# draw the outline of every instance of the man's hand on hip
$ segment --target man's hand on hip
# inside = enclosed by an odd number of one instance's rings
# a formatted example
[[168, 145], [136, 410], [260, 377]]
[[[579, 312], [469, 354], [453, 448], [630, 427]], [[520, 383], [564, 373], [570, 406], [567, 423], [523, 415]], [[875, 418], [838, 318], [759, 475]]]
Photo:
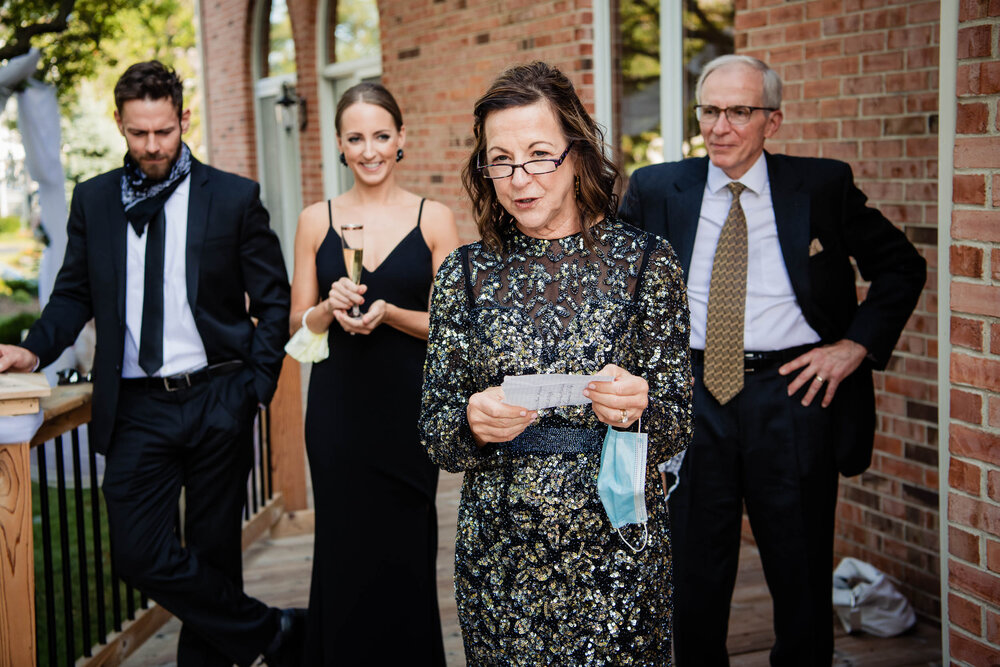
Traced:
[[36, 355], [25, 348], [17, 346], [0, 344], [0, 372], [12, 371], [17, 372], [30, 372], [34, 371], [39, 361]]
[[782, 375], [787, 375], [798, 369], [803, 369], [788, 387], [788, 395], [792, 396], [801, 388], [808, 383], [808, 388], [802, 400], [802, 406], [809, 406], [825, 383], [826, 389], [822, 402], [822, 407], [828, 407], [832, 401], [839, 385], [848, 376], [855, 371], [867, 354], [866, 347], [847, 339], [843, 339], [833, 344], [814, 348], [780, 367], [778, 372]]

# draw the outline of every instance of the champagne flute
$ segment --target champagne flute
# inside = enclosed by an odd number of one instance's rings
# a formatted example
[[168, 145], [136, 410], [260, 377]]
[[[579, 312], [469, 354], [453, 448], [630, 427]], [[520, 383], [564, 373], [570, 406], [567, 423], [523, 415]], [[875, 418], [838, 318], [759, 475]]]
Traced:
[[[341, 237], [344, 261], [350, 280], [359, 286], [361, 280], [363, 249], [363, 224], [357, 223], [341, 225]], [[353, 305], [350, 311], [351, 318], [359, 318], [361, 314], [358, 305]]]

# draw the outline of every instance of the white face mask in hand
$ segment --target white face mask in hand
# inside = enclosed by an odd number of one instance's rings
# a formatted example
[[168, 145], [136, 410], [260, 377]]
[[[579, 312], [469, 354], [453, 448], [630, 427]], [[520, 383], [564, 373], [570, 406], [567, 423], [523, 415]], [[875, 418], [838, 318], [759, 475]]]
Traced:
[[[618, 431], [609, 426], [603, 443], [598, 483], [598, 493], [610, 521], [624, 543], [635, 553], [642, 551], [648, 541], [647, 513], [644, 494], [645, 490], [648, 434], [641, 433], [641, 419], [638, 433]], [[636, 547], [629, 543], [621, 533], [621, 527], [629, 524], [642, 524], [644, 531], [641, 545]]]

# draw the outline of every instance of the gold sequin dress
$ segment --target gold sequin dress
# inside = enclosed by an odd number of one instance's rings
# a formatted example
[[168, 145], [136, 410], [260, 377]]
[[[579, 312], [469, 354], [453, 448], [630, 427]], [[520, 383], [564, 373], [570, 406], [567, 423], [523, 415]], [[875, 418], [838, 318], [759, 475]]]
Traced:
[[[686, 448], [691, 434], [688, 312], [681, 270], [667, 242], [611, 219], [594, 226], [595, 245], [588, 251], [579, 234], [556, 240], [535, 239], [513, 230], [505, 240], [506, 253], [496, 253], [477, 242], [452, 253], [442, 265], [435, 280], [420, 426], [422, 441], [433, 461], [448, 471], [465, 471], [458, 519], [455, 588], [468, 665], [669, 665], [671, 605], [669, 528], [657, 464]], [[647, 547], [636, 555], [626, 547], [609, 522], [597, 493], [600, 447], [606, 429], [588, 405], [540, 409], [538, 421], [513, 442], [476, 447], [466, 419], [466, 405], [471, 394], [502, 383], [505, 375], [536, 373], [595, 373], [612, 362], [649, 381], [649, 405], [642, 416], [642, 428], [650, 434], [645, 504], [649, 515]], [[628, 525], [622, 532], [633, 543], [641, 541], [641, 528]], [[522, 440], [543, 444], [527, 450], [512, 446]]]

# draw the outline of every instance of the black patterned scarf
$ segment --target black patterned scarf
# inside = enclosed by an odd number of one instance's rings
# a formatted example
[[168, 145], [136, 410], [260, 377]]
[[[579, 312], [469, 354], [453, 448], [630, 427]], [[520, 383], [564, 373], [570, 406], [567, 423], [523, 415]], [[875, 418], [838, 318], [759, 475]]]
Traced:
[[167, 200], [177, 187], [190, 172], [191, 166], [191, 153], [186, 143], [182, 142], [179, 154], [166, 178], [162, 180], [153, 180], [142, 171], [138, 163], [127, 152], [124, 159], [124, 170], [121, 180], [121, 198], [127, 219], [133, 226], [137, 234], [141, 237], [148, 222], [161, 211]]

